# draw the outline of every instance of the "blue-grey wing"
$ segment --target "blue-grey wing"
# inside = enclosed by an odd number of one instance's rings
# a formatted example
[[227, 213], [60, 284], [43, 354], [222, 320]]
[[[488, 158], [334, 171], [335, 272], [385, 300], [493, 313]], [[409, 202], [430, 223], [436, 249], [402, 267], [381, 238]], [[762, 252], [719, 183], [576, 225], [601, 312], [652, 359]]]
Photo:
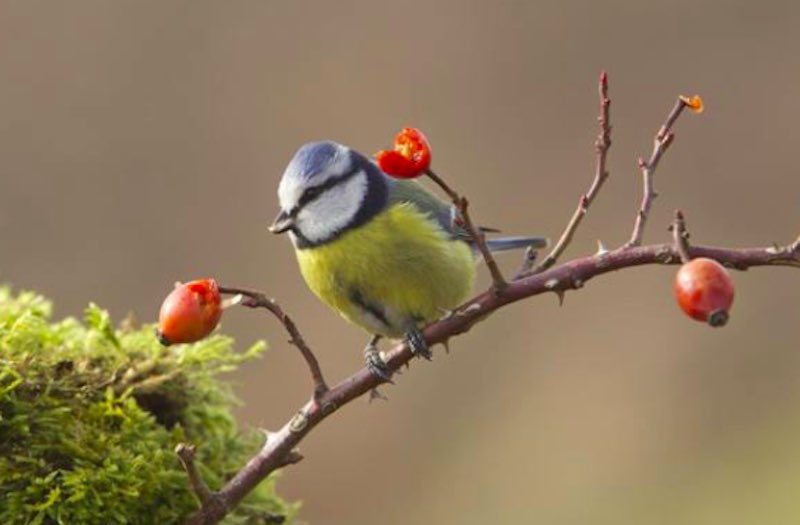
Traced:
[[438, 222], [442, 229], [447, 232], [454, 238], [469, 239], [469, 233], [457, 225], [454, 219], [456, 212], [454, 206], [443, 201], [425, 189], [421, 184], [414, 180], [392, 179], [389, 194], [389, 204], [391, 205], [403, 202], [411, 203], [422, 212]]
[[[456, 221], [457, 211], [454, 206], [443, 201], [428, 191], [419, 183], [414, 180], [391, 179], [390, 183], [389, 200], [390, 205], [402, 202], [409, 202], [438, 222], [442, 229], [450, 234], [454, 238], [473, 244], [469, 232]], [[537, 237], [506, 237], [495, 239], [487, 239], [486, 243], [490, 250], [499, 251], [531, 247], [540, 249], [548, 244], [547, 238]], [[479, 227], [483, 231], [488, 233], [500, 231], [491, 228]]]

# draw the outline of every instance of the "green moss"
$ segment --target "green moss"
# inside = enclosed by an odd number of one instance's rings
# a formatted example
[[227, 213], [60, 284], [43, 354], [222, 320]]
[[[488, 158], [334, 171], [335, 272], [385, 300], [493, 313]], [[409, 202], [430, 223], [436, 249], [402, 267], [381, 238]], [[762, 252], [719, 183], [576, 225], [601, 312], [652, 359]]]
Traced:
[[[88, 306], [83, 323], [71, 318], [56, 322], [51, 321], [51, 304], [36, 294], [24, 292], [14, 297], [7, 288], [0, 288], [0, 524], [178, 524], [198, 507], [173, 448], [183, 440], [197, 445], [197, 462], [203, 476], [212, 489], [219, 488], [260, 446], [262, 437], [256, 431], [241, 432], [230, 410], [236, 402], [228, 386], [216, 378], [219, 373], [231, 371], [241, 362], [259, 357], [266, 346], [262, 342], [241, 353], [234, 352], [231, 338], [217, 335], [198, 343], [165, 348], [156, 341], [153, 325], [134, 328], [130, 322], [115, 330], [106, 312], [93, 305]], [[229, 524], [278, 523], [283, 515], [289, 522], [298, 508], [276, 496], [273, 477], [262, 483], [224, 523]]]

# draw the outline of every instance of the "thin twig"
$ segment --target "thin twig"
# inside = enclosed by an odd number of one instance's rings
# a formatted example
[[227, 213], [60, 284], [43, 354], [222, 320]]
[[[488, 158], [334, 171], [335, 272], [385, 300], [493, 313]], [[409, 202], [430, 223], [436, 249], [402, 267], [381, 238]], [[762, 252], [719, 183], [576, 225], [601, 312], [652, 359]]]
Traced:
[[199, 500], [203, 507], [207, 507], [212, 503], [213, 497], [213, 493], [205, 483], [198, 471], [194, 462], [195, 450], [195, 446], [183, 443], [179, 443], [175, 448], [175, 452], [178, 456], [188, 477], [190, 486], [192, 490]]
[[506, 287], [507, 283], [495, 260], [487, 246], [485, 240], [485, 235], [479, 229], [475, 227], [468, 212], [469, 201], [457, 193], [440, 177], [429, 168], [425, 173], [432, 180], [447, 194], [458, 211], [459, 215], [464, 227], [470, 235], [483, 258], [491, 275], [493, 284], [493, 291], [498, 294]]
[[[673, 244], [669, 243], [638, 247], [629, 247], [572, 260], [540, 273], [509, 283], [502, 294], [495, 294], [491, 290], [478, 295], [459, 308], [454, 314], [425, 328], [424, 335], [429, 346], [445, 342], [455, 335], [466, 332], [477, 323], [508, 304], [534, 296], [552, 292], [561, 293], [579, 288], [594, 277], [629, 267], [652, 264], [679, 264], [681, 259]], [[287, 458], [302, 440], [322, 421], [348, 403], [386, 382], [365, 366], [323, 394], [319, 399], [309, 401], [278, 431], [271, 435], [262, 449], [214, 495], [222, 504], [201, 508], [187, 520], [187, 525], [211, 525], [217, 523], [269, 474], [290, 462]], [[689, 248], [690, 256], [712, 258], [731, 268], [744, 270], [750, 267], [767, 265], [800, 267], [800, 250], [793, 244], [786, 247], [732, 249], [694, 246]], [[386, 353], [385, 360], [390, 374], [411, 361], [415, 354], [401, 342]]]
[[651, 209], [653, 200], [658, 196], [653, 187], [653, 176], [663, 155], [674, 140], [674, 135], [672, 127], [687, 105], [686, 101], [683, 97], [679, 97], [664, 123], [655, 136], [653, 149], [649, 161], [639, 158], [638, 165], [643, 175], [643, 197], [637, 214], [633, 231], [631, 237], [626, 246], [640, 246], [642, 241], [645, 225]]
[[607, 161], [607, 153], [611, 145], [611, 129], [609, 111], [611, 101], [608, 96], [608, 79], [606, 71], [601, 71], [598, 87], [600, 106], [600, 112], [597, 118], [600, 130], [595, 142], [596, 160], [596, 165], [594, 178], [588, 191], [580, 197], [578, 206], [558, 241], [551, 251], [535, 269], [531, 270], [531, 263], [527, 252], [517, 278], [532, 273], [538, 273], [552, 267], [567, 248], [592, 203], [609, 175], [606, 167]]
[[313, 352], [304, 340], [300, 332], [289, 315], [285, 313], [275, 300], [267, 298], [263, 293], [245, 289], [221, 286], [219, 289], [221, 293], [230, 294], [239, 294], [246, 298], [240, 304], [252, 308], [264, 308], [271, 312], [284, 326], [290, 337], [290, 343], [297, 347], [307, 364], [311, 374], [314, 386], [314, 399], [318, 398], [328, 390], [321, 368]]
[[674, 223], [671, 227], [673, 235], [675, 249], [680, 256], [681, 261], [685, 263], [690, 261], [689, 248], [688, 239], [689, 235], [686, 229], [684, 217], [680, 210], [676, 210]]

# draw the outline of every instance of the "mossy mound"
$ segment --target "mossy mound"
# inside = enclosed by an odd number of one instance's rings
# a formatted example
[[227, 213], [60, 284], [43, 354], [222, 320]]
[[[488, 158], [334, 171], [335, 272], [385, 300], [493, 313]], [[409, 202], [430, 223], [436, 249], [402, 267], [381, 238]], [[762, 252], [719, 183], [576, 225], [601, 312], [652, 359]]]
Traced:
[[[258, 450], [263, 438], [257, 431], [241, 432], [230, 410], [236, 402], [228, 386], [216, 378], [219, 373], [231, 371], [241, 362], [258, 357], [266, 347], [262, 342], [241, 353], [234, 352], [231, 338], [216, 335], [196, 344], [164, 348], [156, 340], [153, 326], [133, 327], [131, 322], [115, 329], [106, 312], [91, 304], [82, 323], [72, 318], [53, 323], [50, 302], [35, 294], [24, 292], [14, 297], [8, 288], [0, 288], [0, 523], [6, 525], [179, 524], [198, 507], [174, 449], [180, 441], [196, 444], [199, 469], [212, 490], [219, 487]], [[261, 484], [223, 523], [232, 524], [282, 523], [290, 521], [298, 505], [285, 503], [276, 493], [272, 477]]]

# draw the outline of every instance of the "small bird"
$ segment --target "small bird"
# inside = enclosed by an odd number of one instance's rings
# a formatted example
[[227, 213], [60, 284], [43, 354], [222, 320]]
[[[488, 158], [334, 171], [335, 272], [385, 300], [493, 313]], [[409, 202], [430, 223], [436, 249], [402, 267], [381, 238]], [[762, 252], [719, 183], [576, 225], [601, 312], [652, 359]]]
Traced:
[[[350, 148], [330, 141], [308, 143], [299, 148], [285, 170], [278, 188], [280, 211], [269, 230], [276, 234], [288, 232], [294, 247], [300, 270], [309, 288], [325, 303], [349, 321], [373, 335], [364, 351], [366, 362], [372, 372], [389, 381], [390, 374], [376, 347], [381, 337], [404, 339], [414, 354], [430, 359], [431, 355], [421, 331], [422, 326], [441, 317], [463, 302], [471, 292], [476, 271], [477, 251], [469, 233], [457, 224], [455, 208], [439, 199], [414, 180], [400, 180], [388, 176], [370, 159]], [[540, 237], [512, 237], [486, 240], [488, 248], [493, 251], [546, 246], [547, 240]]]

